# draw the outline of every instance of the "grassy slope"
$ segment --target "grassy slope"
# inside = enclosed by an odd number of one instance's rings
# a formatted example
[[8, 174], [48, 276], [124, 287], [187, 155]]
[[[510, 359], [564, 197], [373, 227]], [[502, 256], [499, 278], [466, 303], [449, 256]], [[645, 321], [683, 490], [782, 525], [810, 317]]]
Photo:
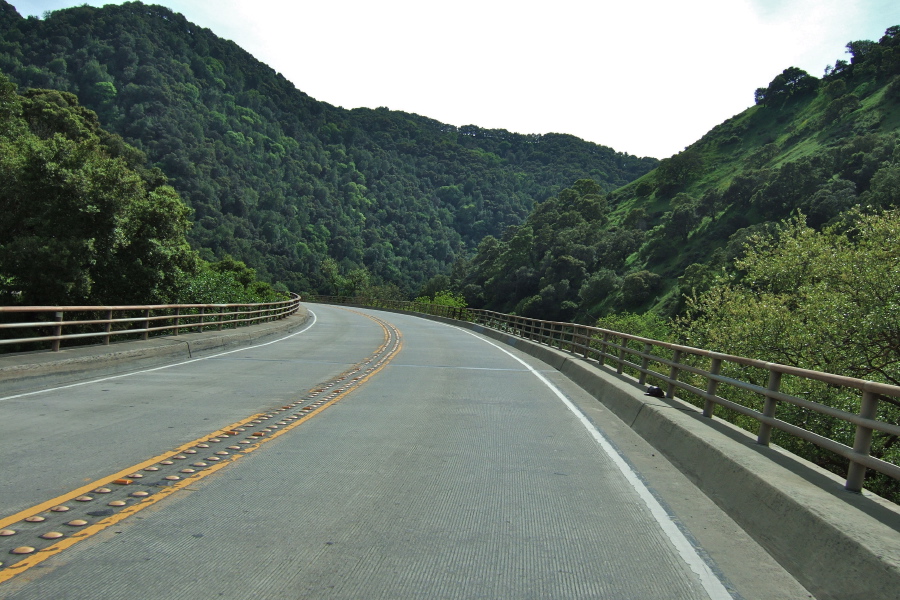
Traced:
[[[668, 190], [661, 184], [658, 169], [611, 193], [611, 226], [620, 225], [632, 209], [643, 209], [651, 218], [649, 236], [654, 237], [653, 227], [665, 224], [665, 213], [670, 209], [673, 198], [681, 192], [698, 199], [711, 192], [727, 193], [737, 177], [756, 171], [775, 173], [787, 164], [813, 160], [824, 161], [827, 165], [821, 175], [826, 178], [837, 177], [842, 164], [835, 156], [842, 148], [861, 138], [873, 136], [883, 140], [897, 133], [900, 123], [900, 104], [889, 91], [898, 81], [896, 76], [875, 81], [871, 79], [860, 81], [850, 78], [852, 88], [847, 90], [860, 98], [859, 107], [830, 123], [826, 121], [826, 111], [830, 102], [822, 85], [815, 95], [778, 106], [754, 106], [719, 125], [685, 150], [702, 156], [703, 170], [682, 186]], [[628, 259], [631, 270], [647, 269], [662, 276], [664, 284], [653, 299], [636, 308], [670, 311], [681, 294], [677, 280], [692, 263], [704, 263], [719, 267], [716, 249], [725, 250], [731, 236], [740, 229], [782, 219], [785, 214], [764, 211], [748, 200], [756, 189], [720, 206], [713, 217], [705, 216], [678, 246], [677, 251], [660, 258], [644, 258], [637, 252]], [[616, 298], [610, 298], [593, 309], [600, 312], [617, 307]], [[649, 185], [653, 192], [642, 196], [638, 195], [638, 189]], [[866, 191], [857, 186], [858, 194]]]

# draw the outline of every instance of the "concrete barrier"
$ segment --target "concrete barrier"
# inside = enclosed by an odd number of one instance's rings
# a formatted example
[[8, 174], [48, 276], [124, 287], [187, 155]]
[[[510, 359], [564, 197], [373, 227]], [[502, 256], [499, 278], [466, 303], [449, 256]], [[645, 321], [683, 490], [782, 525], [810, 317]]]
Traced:
[[126, 370], [139, 362], [141, 368], [151, 368], [176, 361], [199, 356], [212, 351], [249, 345], [264, 338], [287, 333], [303, 326], [311, 316], [302, 306], [296, 314], [279, 320], [233, 329], [157, 337], [144, 341], [115, 342], [109, 345], [93, 345], [65, 348], [57, 352], [40, 351], [5, 355], [0, 355], [0, 395], [11, 395], [36, 385], [47, 386], [61, 385], [82, 379], [114, 374]]

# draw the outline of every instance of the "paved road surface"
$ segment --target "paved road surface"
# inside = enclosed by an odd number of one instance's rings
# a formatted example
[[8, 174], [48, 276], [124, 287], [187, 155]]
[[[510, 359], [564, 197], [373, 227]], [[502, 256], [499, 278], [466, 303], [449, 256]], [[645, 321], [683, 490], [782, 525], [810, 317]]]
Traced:
[[[161, 369], [0, 400], [0, 519], [13, 515], [15, 536], [0, 537], [0, 598], [124, 598], [598, 598], [635, 599], [806, 598], [811, 597], [663, 459], [592, 399], [545, 365], [464, 330], [405, 315], [314, 305], [315, 320], [287, 339]], [[37, 536], [50, 530], [62, 532], [69, 547], [60, 551]], [[216, 471], [202, 478], [179, 468], [199, 459]], [[46, 551], [28, 555], [10, 555], [10, 548], [29, 545]], [[136, 472], [146, 475], [127, 486], [107, 483]], [[126, 509], [107, 509], [107, 498], [124, 498]], [[225, 452], [222, 464], [212, 461], [218, 448], [245, 443]], [[85, 516], [85, 527], [65, 525], [72, 516]], [[77, 491], [93, 499], [79, 503], [66, 493]], [[47, 517], [42, 524], [21, 521], [31, 514]], [[48, 510], [58, 503], [72, 508], [67, 514]], [[182, 480], [162, 481], [161, 473], [178, 473]], [[133, 488], [150, 492], [145, 499], [130, 496]], [[112, 490], [108, 495], [90, 492], [101, 485]]]

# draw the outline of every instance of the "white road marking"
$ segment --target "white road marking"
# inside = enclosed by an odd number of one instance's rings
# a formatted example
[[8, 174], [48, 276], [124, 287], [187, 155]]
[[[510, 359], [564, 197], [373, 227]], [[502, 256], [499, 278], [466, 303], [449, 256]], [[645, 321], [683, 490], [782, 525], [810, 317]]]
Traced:
[[57, 387], [38, 390], [4, 397], [0, 397], [0, 402], [16, 399], [48, 392], [52, 392], [127, 377], [185, 365], [243, 351], [250, 350], [266, 346], [280, 342], [305, 332], [317, 323], [317, 318], [314, 312], [309, 310], [310, 315], [312, 315], [312, 322], [302, 329], [298, 331], [278, 339], [255, 345], [219, 353], [212, 355], [144, 370], [131, 372], [119, 375], [89, 380]]
[[523, 365], [557, 396], [582, 424], [620, 471], [628, 482], [636, 491], [686, 564], [696, 575], [711, 600], [730, 600], [734, 598], [674, 522], [671, 517], [630, 466], [596, 427], [567, 397], [564, 393], [538, 371], [521, 359], [499, 345], [487, 340], [473, 332], [459, 327], [448, 325], [495, 347]]

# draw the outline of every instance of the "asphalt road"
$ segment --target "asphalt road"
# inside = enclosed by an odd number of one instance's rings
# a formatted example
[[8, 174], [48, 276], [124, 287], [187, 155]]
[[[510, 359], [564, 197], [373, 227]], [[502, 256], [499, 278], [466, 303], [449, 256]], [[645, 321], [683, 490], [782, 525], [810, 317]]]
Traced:
[[[279, 342], [200, 358], [170, 367], [0, 399], [0, 516], [46, 515], [44, 524], [18, 521], [4, 526], [17, 532], [0, 540], [2, 547], [47, 546], [47, 558], [2, 579], [24, 555], [0, 555], [0, 598], [611, 598], [611, 599], [811, 598], [796, 582], [670, 465], [599, 404], [546, 365], [457, 327], [399, 314], [311, 305], [316, 320]], [[199, 458], [219, 469], [202, 478], [181, 474], [182, 480], [144, 485], [167, 452], [182, 460], [163, 473]], [[84, 530], [69, 525], [49, 508], [53, 499], [79, 512], [113, 497], [125, 497], [133, 514], [109, 516], [102, 509], [87, 512]], [[58, 552], [48, 542], [31, 540], [51, 528], [64, 534], [70, 545]], [[227, 464], [211, 462], [215, 450], [240, 439], [247, 445], [225, 452]], [[137, 470], [146, 476], [122, 487], [107, 483]], [[149, 489], [153, 501], [130, 497], [130, 489]], [[80, 504], [65, 494], [84, 488], [81, 492], [93, 499]], [[258, 446], [251, 430], [273, 438]], [[113, 491], [106, 495], [85, 491], [102, 485]], [[400, 333], [401, 346], [393, 346], [392, 324]]]

